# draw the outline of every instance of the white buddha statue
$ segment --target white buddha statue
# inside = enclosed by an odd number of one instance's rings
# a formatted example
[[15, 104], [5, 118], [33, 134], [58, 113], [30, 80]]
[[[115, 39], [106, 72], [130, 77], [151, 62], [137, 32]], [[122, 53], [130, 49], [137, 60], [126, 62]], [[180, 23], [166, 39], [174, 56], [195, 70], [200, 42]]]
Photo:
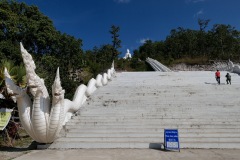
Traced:
[[131, 58], [131, 54], [128, 48], [127, 51], [127, 52], [123, 58], [124, 59]]

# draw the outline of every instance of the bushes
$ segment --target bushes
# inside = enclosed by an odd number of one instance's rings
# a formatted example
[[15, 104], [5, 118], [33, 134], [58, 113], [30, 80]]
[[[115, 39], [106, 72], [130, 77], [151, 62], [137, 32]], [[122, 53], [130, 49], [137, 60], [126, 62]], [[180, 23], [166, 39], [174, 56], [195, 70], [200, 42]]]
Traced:
[[204, 57], [194, 58], [189, 58], [188, 57], [179, 59], [173, 61], [172, 64], [185, 63], [187, 65], [199, 65], [208, 64], [209, 62], [208, 58]]

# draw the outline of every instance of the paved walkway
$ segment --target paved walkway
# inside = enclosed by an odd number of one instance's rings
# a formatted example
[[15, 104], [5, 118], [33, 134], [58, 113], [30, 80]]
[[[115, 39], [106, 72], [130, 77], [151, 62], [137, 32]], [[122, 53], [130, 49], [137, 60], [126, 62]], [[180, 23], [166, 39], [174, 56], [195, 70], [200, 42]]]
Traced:
[[78, 159], [85, 160], [157, 160], [155, 159], [162, 160], [231, 160], [239, 160], [240, 154], [240, 150], [228, 149], [182, 149], [181, 152], [175, 151], [167, 151], [148, 149], [75, 149], [77, 150], [71, 149], [73, 150], [36, 150], [29, 152], [31, 153], [26, 154], [14, 159], [15, 160], [40, 160], [44, 159], [51, 160], [74, 160]]

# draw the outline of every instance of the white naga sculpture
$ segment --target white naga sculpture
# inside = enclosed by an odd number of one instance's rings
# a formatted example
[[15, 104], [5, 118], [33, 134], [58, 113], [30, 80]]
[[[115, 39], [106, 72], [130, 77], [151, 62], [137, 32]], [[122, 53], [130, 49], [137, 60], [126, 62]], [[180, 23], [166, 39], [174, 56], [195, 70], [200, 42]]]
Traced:
[[26, 74], [28, 87], [33, 97], [33, 103], [27, 93], [27, 89], [23, 89], [16, 85], [14, 83], [11, 79], [9, 73], [5, 67], [5, 82], [7, 87], [8, 93], [16, 97], [20, 120], [23, 127], [30, 136], [36, 141], [42, 143], [49, 143], [53, 142], [58, 135], [64, 124], [71, 118], [72, 114], [78, 110], [86, 100], [97, 88], [107, 84], [110, 79], [115, 75], [114, 64], [112, 64], [112, 68], [102, 75], [99, 74], [96, 78], [96, 81], [93, 77], [89, 82], [87, 86], [81, 84], [77, 89], [74, 96], [73, 100], [64, 99], [65, 90], [62, 89], [61, 84], [59, 73], [59, 69], [57, 69], [55, 80], [52, 86], [52, 103], [50, 103], [50, 98], [43, 79], [40, 78], [35, 72], [36, 67], [31, 55], [26, 51], [20, 42], [21, 51], [26, 70]]
[[229, 60], [228, 65], [229, 65], [229, 69], [227, 69], [231, 72], [235, 73], [240, 74], [240, 66], [238, 65], [234, 65], [232, 61]]
[[124, 59], [130, 58], [131, 60], [131, 54], [128, 48], [127, 51], [127, 52], [123, 58]]

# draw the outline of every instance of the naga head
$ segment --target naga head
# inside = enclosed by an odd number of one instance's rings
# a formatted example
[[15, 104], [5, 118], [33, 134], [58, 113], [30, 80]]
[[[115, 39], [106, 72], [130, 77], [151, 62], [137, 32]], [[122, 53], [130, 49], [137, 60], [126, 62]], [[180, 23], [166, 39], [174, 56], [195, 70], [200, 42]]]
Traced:
[[6, 68], [4, 70], [5, 83], [7, 90], [8, 93], [13, 101], [16, 102], [16, 98], [21, 97], [26, 93], [26, 89], [22, 89], [14, 83], [12, 79], [11, 78], [11, 77]]
[[20, 43], [20, 47], [22, 56], [26, 71], [27, 83], [30, 90], [31, 94], [35, 97], [37, 93], [40, 93], [42, 97], [46, 98], [50, 96], [49, 95], [44, 83], [44, 80], [39, 77], [35, 72], [36, 67], [31, 55], [27, 52], [27, 51], [23, 46], [21, 42]]
[[65, 89], [64, 91], [62, 88], [60, 78], [59, 71], [59, 67], [57, 70], [56, 76], [54, 82], [52, 86], [52, 95], [55, 99], [57, 101], [63, 100], [64, 98]]
[[[48, 92], [44, 83], [44, 80], [39, 77], [35, 72], [36, 67], [31, 55], [27, 52], [27, 50], [23, 47], [22, 43], [20, 43], [20, 47], [22, 56], [26, 71], [27, 85], [30, 92], [33, 96], [34, 97], [38, 94], [44, 98], [48, 98], [49, 96]], [[16, 85], [14, 83], [11, 78], [6, 68], [4, 72], [5, 77], [5, 81], [7, 88], [7, 90], [10, 95], [17, 96], [21, 96], [23, 89], [22, 89]], [[58, 68], [56, 75], [54, 83], [52, 88], [53, 96], [58, 99], [58, 98], [63, 97], [64, 99], [64, 96], [65, 90], [62, 89], [60, 79], [59, 73], [59, 69]], [[26, 88], [24, 91], [26, 92]]]
[[228, 64], [232, 69], [234, 66], [233, 62], [229, 59]]

